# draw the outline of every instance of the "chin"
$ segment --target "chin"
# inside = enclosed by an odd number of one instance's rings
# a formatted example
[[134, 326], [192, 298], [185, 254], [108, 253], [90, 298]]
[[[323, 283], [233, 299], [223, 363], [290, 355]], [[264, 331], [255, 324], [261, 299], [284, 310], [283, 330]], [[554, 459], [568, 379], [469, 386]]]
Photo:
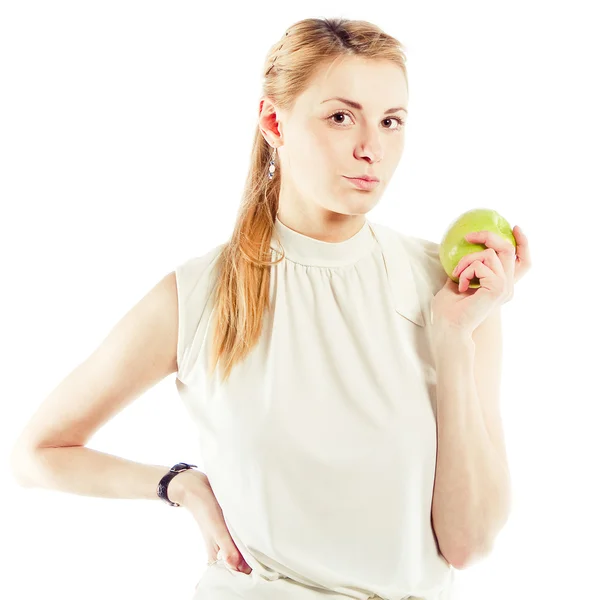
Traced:
[[379, 197], [374, 196], [370, 198], [365, 197], [351, 200], [346, 200], [340, 201], [338, 205], [334, 207], [330, 207], [329, 210], [349, 216], [355, 216], [364, 215], [371, 211], [378, 203]]

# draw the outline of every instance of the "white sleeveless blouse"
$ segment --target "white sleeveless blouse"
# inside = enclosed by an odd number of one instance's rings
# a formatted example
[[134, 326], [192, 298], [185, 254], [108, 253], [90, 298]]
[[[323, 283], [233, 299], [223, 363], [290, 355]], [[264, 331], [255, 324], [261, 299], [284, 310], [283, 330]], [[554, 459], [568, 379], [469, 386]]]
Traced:
[[253, 571], [250, 575], [232, 570], [223, 560], [206, 568], [196, 588], [194, 600], [306, 600], [389, 599], [454, 600], [456, 592], [455, 570], [440, 553], [430, 519], [436, 460], [436, 372], [431, 350], [430, 302], [447, 279], [438, 257], [439, 245], [366, 220], [362, 229], [349, 240], [337, 243], [319, 241], [288, 228], [277, 217], [271, 244], [273, 258], [278, 258], [277, 234], [286, 252], [286, 259], [271, 268], [271, 314], [265, 314], [260, 342], [233, 371], [226, 385], [208, 375], [209, 349], [215, 324], [212, 292], [216, 281], [216, 261], [224, 244], [176, 266], [179, 315], [176, 387], [197, 428], [203, 465], [235, 543]]

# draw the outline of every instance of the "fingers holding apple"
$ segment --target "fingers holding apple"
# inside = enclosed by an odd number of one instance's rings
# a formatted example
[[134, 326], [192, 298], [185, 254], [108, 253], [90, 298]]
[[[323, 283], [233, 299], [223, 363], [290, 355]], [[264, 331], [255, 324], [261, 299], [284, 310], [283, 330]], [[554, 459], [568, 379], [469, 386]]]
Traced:
[[[439, 259], [447, 275], [460, 286], [465, 285], [460, 280], [460, 276], [466, 267], [477, 260], [489, 267], [493, 258], [490, 253], [495, 251], [507, 265], [506, 258], [518, 245], [519, 233], [515, 237], [507, 220], [497, 212], [491, 209], [477, 208], [466, 212], [459, 216], [448, 228], [442, 238], [439, 248]], [[472, 278], [465, 289], [481, 287], [479, 279], [471, 273]]]

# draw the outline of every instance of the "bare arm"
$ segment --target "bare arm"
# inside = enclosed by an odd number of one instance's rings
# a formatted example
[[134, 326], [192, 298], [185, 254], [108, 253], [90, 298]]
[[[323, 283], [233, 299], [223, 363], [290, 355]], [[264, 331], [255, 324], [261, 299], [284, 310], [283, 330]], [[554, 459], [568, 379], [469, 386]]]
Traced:
[[[160, 479], [171, 467], [142, 464], [84, 447], [86, 443], [100, 427], [148, 389], [177, 370], [178, 313], [175, 274], [171, 271], [118, 322], [98, 348], [60, 383], [41, 404], [17, 440], [11, 456], [12, 469], [17, 482], [24, 487], [42, 487], [76, 494], [109, 498], [135, 498], [158, 499], [156, 488]], [[169, 485], [169, 499], [181, 503], [187, 486], [202, 485], [205, 476], [196, 470], [177, 475]]]
[[[157, 486], [162, 476], [166, 474], [171, 466], [149, 465], [129, 460], [82, 446], [37, 448], [29, 458], [15, 457], [17, 464], [13, 469], [18, 482], [24, 487], [41, 487], [74, 494], [107, 498], [134, 499], [158, 499]], [[186, 505], [201, 493], [207, 477], [201, 472], [191, 470], [179, 474], [170, 481], [168, 488], [168, 496], [171, 501]], [[192, 499], [188, 494], [193, 489]]]

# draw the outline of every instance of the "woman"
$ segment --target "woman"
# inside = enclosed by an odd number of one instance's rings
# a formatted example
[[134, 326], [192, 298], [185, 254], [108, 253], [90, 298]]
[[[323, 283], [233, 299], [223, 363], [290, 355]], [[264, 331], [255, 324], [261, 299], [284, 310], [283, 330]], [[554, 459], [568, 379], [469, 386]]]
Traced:
[[[472, 334], [512, 293], [512, 284], [529, 264], [526, 240], [517, 228], [518, 253], [490, 233], [470, 238], [489, 247], [460, 261], [458, 286], [443, 272], [438, 255], [439, 245], [368, 221], [364, 216], [377, 204], [403, 153], [408, 94], [403, 45], [368, 22], [339, 19], [308, 19], [295, 23], [269, 54], [244, 201], [230, 241], [186, 261], [162, 279], [117, 325], [98, 349], [50, 394], [21, 435], [14, 453], [14, 472], [24, 485], [43, 485], [85, 495], [127, 498], [154, 498], [189, 509], [202, 531], [210, 563], [194, 591], [196, 600], [367, 598], [446, 600], [453, 597], [454, 567], [461, 568], [483, 548], [477, 536], [493, 513], [481, 511], [480, 521], [458, 520], [457, 506], [471, 496], [448, 493], [462, 484], [455, 464], [475, 464], [457, 451], [451, 464], [452, 410], [444, 418], [444, 435], [437, 432], [443, 404], [451, 398], [449, 365], [472, 370]], [[140, 464], [85, 448], [85, 443], [101, 425], [152, 386], [175, 371], [178, 391], [198, 428], [206, 474], [183, 462], [171, 468]], [[505, 470], [481, 428], [467, 431], [482, 447], [479, 463], [492, 473], [484, 482], [506, 491]], [[480, 277], [480, 289], [466, 289], [472, 277]], [[379, 178], [375, 184], [357, 181], [361, 177]], [[79, 390], [89, 390], [84, 403]], [[496, 430], [497, 449], [503, 443]]]

